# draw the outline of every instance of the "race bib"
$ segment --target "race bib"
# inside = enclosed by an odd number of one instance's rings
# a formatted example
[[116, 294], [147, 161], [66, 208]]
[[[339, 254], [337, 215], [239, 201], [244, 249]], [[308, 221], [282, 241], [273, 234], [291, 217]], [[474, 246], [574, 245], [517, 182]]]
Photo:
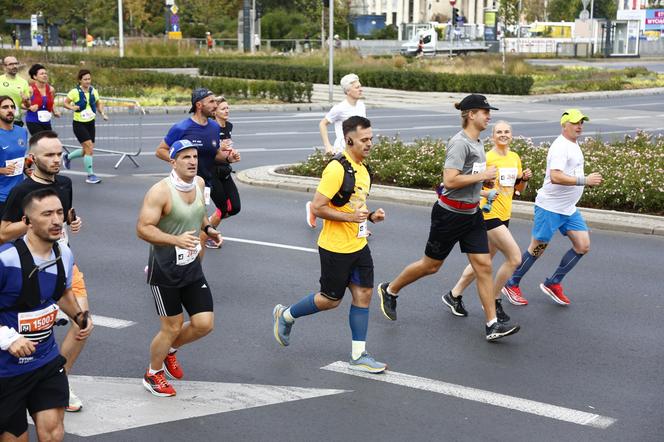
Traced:
[[95, 118], [95, 114], [89, 109], [84, 109], [84, 110], [80, 112], [81, 118], [84, 120], [91, 120]]
[[61, 248], [63, 246], [68, 246], [68, 237], [67, 228], [64, 226], [63, 226], [60, 239], [58, 239], [58, 242]]
[[475, 162], [477, 163], [473, 163], [472, 172], [472, 174], [477, 174], [482, 172], [486, 170], [486, 162], [479, 163]]
[[38, 110], [37, 113], [37, 117], [39, 122], [46, 123], [51, 121], [52, 116], [51, 112], [50, 112], [46, 110]]
[[200, 244], [197, 244], [195, 250], [183, 249], [176, 246], [175, 248], [176, 254], [176, 266], [183, 266], [187, 265], [191, 263], [196, 259], [198, 255], [201, 250]]
[[358, 231], [357, 238], [361, 238], [368, 237], [368, 227], [366, 219], [364, 222], [358, 224]]
[[[45, 332], [50, 331], [55, 322], [58, 311], [58, 307], [57, 304], [52, 304], [45, 308], [31, 312], [22, 312], [18, 313], [18, 327], [19, 333], [30, 339], [43, 339], [49, 335], [43, 336]], [[40, 336], [29, 336], [36, 333]]]
[[15, 166], [14, 172], [10, 175], [8, 176], [15, 176], [20, 175], [23, 173], [25, 158], [23, 157], [18, 157], [20, 158], [6, 160], [6, 167], [13, 165]]
[[518, 172], [518, 168], [499, 168], [499, 183], [501, 187], [514, 187], [517, 178]]
[[205, 205], [210, 205], [211, 199], [210, 201], [211, 188], [209, 187], [205, 187], [204, 190], [204, 199]]

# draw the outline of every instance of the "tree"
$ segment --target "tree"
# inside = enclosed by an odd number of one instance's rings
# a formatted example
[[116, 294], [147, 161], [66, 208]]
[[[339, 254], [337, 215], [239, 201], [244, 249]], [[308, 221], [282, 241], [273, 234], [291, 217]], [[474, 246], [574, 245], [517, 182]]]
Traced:
[[504, 33], [508, 29], [513, 27], [519, 24], [519, 18], [520, 14], [519, 7], [519, 0], [501, 0], [498, 12], [499, 20], [504, 26]]

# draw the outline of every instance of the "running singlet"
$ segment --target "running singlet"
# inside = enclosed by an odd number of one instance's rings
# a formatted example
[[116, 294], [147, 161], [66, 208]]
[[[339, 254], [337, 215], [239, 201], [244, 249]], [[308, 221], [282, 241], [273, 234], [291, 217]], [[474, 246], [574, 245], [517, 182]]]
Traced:
[[15, 116], [15, 120], [20, 120], [23, 111], [21, 106], [23, 97], [28, 98], [30, 95], [30, 87], [28, 82], [23, 78], [18, 75], [16, 75], [14, 79], [10, 79], [7, 75], [0, 75], [0, 95], [6, 95], [12, 98], [16, 107]]
[[[194, 252], [173, 246], [165, 246], [151, 245], [148, 267], [148, 284], [164, 287], [183, 287], [203, 278], [203, 273], [198, 254], [200, 250], [200, 244]], [[163, 180], [170, 190], [171, 204], [171, 212], [162, 218], [157, 225], [160, 231], [173, 235], [179, 235], [187, 231], [194, 231], [194, 235], [198, 235], [202, 220], [206, 213], [203, 195], [200, 187], [196, 184], [196, 199], [190, 204], [184, 202], [180, 194], [171, 183], [169, 177]]]
[[[512, 202], [514, 187], [517, 178], [522, 172], [522, 167], [520, 157], [514, 152], [510, 151], [504, 156], [492, 149], [486, 155], [486, 163], [487, 167], [494, 166], [498, 169], [498, 175], [494, 183], [493, 189], [498, 191], [497, 198], [493, 201], [490, 213], [483, 213], [485, 220], [497, 218], [503, 221], [509, 220], [511, 216]], [[486, 203], [486, 198], [482, 198], [480, 202], [480, 208]], [[491, 190], [488, 187], [484, 190]]]
[[[90, 102], [90, 91], [86, 92], [83, 92], [85, 103], [85, 108], [81, 109], [78, 111], [73, 112], [73, 120], [79, 122], [89, 122], [95, 120], [96, 116], [95, 112], [92, 108]], [[67, 98], [71, 99], [72, 104], [77, 104], [80, 99], [79, 88], [74, 88], [67, 93]], [[99, 102], [99, 94], [96, 88], [93, 88], [91, 85], [92, 92], [97, 103]]]
[[[39, 273], [39, 281], [42, 303], [30, 311], [20, 312], [14, 309], [4, 310], [15, 305], [20, 295], [22, 288], [22, 272], [18, 253], [13, 244], [9, 243], [0, 246], [0, 311], [0, 324], [13, 328], [28, 339], [38, 342], [35, 353], [27, 357], [17, 358], [13, 356], [7, 351], [0, 351], [0, 377], [7, 377], [20, 375], [37, 369], [51, 361], [60, 354], [52, 330], [58, 309], [57, 305], [52, 298], [57, 278], [57, 265], [52, 265]], [[66, 276], [66, 287], [71, 289], [72, 279], [73, 255], [69, 248], [61, 244], [60, 249]], [[40, 265], [47, 261], [33, 256], [35, 265]], [[50, 260], [55, 258], [55, 253], [51, 252]]]
[[198, 147], [198, 170], [197, 174], [205, 181], [206, 186], [211, 187], [211, 183], [215, 164], [214, 160], [219, 146], [220, 125], [213, 120], [209, 119], [207, 125], [201, 125], [197, 123], [190, 118], [188, 118], [171, 127], [164, 140], [169, 147], [176, 141], [186, 139]]
[[220, 140], [231, 139], [232, 137], [233, 124], [232, 123], [227, 121], [225, 127], [220, 126]]
[[46, 95], [42, 95], [37, 86], [33, 83], [32, 88], [32, 94], [30, 104], [39, 106], [37, 111], [28, 110], [26, 113], [26, 122], [35, 123], [40, 123], [45, 124], [51, 122], [54, 99], [50, 85], [46, 83]]
[[23, 173], [25, 157], [27, 152], [28, 137], [28, 133], [25, 128], [18, 126], [14, 126], [10, 132], [0, 128], [0, 167], [6, 167], [12, 164], [16, 166], [12, 175], [0, 175], [0, 201], [5, 202], [12, 188], [22, 181], [24, 177]]
[[[318, 240], [318, 246], [331, 252], [338, 253], [352, 253], [362, 249], [367, 243], [367, 221], [362, 223], [334, 221], [323, 219], [323, 227]], [[328, 206], [340, 212], [352, 213], [357, 209], [366, 209], [366, 200], [369, 194], [370, 182], [370, 177], [365, 165], [354, 162], [348, 154], [343, 152], [355, 171], [355, 189], [348, 203], [341, 207], [337, 207], [328, 202]], [[330, 161], [324, 170], [317, 191], [331, 200], [342, 186], [345, 173], [343, 167], [339, 161]]]

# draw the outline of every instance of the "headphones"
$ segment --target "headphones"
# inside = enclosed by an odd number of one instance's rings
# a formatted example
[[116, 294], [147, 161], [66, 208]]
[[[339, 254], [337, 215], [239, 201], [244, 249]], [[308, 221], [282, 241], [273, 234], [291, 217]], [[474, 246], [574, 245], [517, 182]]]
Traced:
[[28, 216], [26, 215], [24, 215], [24, 222], [26, 225], [30, 225], [30, 220]]
[[352, 146], [354, 144], [352, 139], [349, 137], [347, 140], [347, 145]]

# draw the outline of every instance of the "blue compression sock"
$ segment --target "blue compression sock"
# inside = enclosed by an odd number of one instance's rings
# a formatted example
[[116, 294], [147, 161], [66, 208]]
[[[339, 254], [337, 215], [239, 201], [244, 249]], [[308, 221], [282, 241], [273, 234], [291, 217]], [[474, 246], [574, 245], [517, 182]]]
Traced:
[[369, 313], [369, 309], [355, 306], [356, 305], [351, 305], [349, 316], [349, 322], [352, 334], [352, 341], [366, 341], [366, 338], [368, 330]]
[[583, 255], [583, 254], [576, 253], [572, 247], [563, 257], [558, 267], [552, 276], [552, 277], [545, 280], [545, 285], [550, 284], [559, 284], [568, 272], [576, 265]]
[[506, 286], [518, 286], [522, 278], [531, 267], [537, 258], [526, 250], [522, 256], [522, 262], [520, 266], [516, 269], [511, 278], [507, 281]]
[[317, 313], [319, 310], [314, 301], [315, 295], [314, 293], [306, 296], [299, 301], [295, 304], [289, 307], [290, 313], [294, 319], [303, 316], [305, 316]]

